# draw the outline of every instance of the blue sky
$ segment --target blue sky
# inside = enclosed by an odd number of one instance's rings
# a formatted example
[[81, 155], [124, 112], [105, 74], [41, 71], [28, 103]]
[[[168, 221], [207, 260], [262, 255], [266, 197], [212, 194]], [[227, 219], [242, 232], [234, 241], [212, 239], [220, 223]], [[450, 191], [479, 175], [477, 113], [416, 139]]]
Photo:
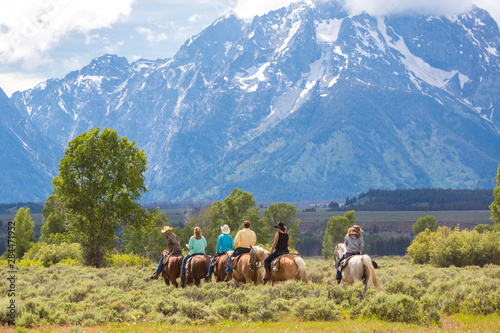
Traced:
[[[153, 59], [172, 57], [187, 39], [201, 31], [219, 17], [230, 11], [247, 20], [255, 16], [300, 0], [2, 0], [0, 6], [0, 87], [10, 96], [14, 91], [28, 89], [49, 78], [61, 78], [71, 71], [82, 68], [94, 58], [110, 53], [126, 57], [130, 63], [140, 58]], [[320, 0], [341, 2], [351, 13], [355, 14], [364, 10], [375, 15], [397, 14], [406, 12], [442, 15], [452, 15], [471, 6], [472, 0], [368, 0]], [[477, 5], [488, 10], [496, 20], [500, 23], [500, 0], [475, 0]]]

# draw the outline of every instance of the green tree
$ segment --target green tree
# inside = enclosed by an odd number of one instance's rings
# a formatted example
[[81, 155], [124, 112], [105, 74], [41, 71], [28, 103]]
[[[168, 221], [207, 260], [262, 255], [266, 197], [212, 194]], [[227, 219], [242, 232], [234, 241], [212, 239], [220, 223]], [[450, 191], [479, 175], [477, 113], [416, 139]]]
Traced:
[[294, 205], [285, 203], [279, 203], [271, 204], [264, 212], [262, 220], [262, 234], [264, 237], [260, 240], [269, 244], [273, 241], [275, 231], [274, 227], [279, 222], [283, 222], [287, 228], [287, 231], [290, 237], [290, 246], [293, 247], [299, 242], [299, 227], [301, 222], [300, 219], [293, 221], [296, 216], [296, 208]]
[[137, 148], [134, 141], [130, 141], [125, 137], [119, 137], [116, 130], [105, 128], [101, 133], [99, 128], [95, 128], [78, 136], [69, 142], [63, 158], [59, 164], [59, 174], [53, 181], [55, 192], [67, 213], [71, 215], [67, 227], [75, 240], [81, 244], [85, 264], [100, 267], [104, 265], [106, 256], [114, 246], [115, 236], [115, 231], [119, 225], [138, 227], [151, 222], [147, 219], [146, 213], [137, 202], [147, 190], [144, 181], [147, 162], [145, 152]]
[[490, 206], [491, 215], [490, 219], [494, 222], [494, 225], [495, 229], [500, 230], [500, 163], [499, 166], [496, 178], [496, 182], [497, 184], [493, 192], [494, 199]]
[[34, 231], [35, 224], [29, 212], [31, 210], [28, 208], [24, 209], [23, 207], [20, 207], [17, 212], [15, 217], [13, 221], [15, 224], [15, 232], [14, 236], [15, 244], [15, 259], [21, 259], [26, 252], [34, 245], [35, 232]]
[[435, 217], [431, 215], [426, 216], [418, 218], [416, 222], [413, 225], [412, 230], [414, 235], [418, 235], [421, 232], [427, 229], [428, 229], [432, 232], [436, 231], [437, 230], [439, 226], [437, 221]]
[[164, 226], [170, 226], [169, 220], [164, 213], [157, 210], [153, 210], [149, 212], [148, 217], [153, 222], [146, 225], [141, 229], [139, 229], [129, 226], [128, 226], [123, 229], [122, 243], [123, 253], [132, 253], [143, 256], [155, 261], [159, 260], [161, 256], [161, 250], [166, 248], [166, 237], [161, 231]]
[[344, 242], [344, 238], [351, 224], [351, 220], [356, 221], [356, 219], [354, 211], [346, 212], [344, 216], [334, 216], [328, 221], [324, 236], [323, 243], [322, 253], [325, 259], [327, 259], [331, 256], [333, 256], [335, 245], [335, 243], [340, 243]]
[[235, 188], [231, 192], [223, 201], [218, 201], [208, 206], [202, 214], [195, 218], [191, 219], [189, 224], [193, 227], [198, 226], [201, 230], [207, 240], [207, 253], [214, 253], [217, 240], [220, 233], [220, 227], [226, 224], [230, 227], [233, 238], [242, 227], [242, 223], [245, 219], [251, 222], [251, 229], [256, 232], [258, 243], [268, 235], [262, 227], [259, 215], [259, 208], [255, 206], [255, 200], [251, 193]]
[[42, 210], [43, 222], [41, 229], [41, 234], [40, 241], [46, 243], [60, 243], [61, 240], [68, 240], [66, 236], [66, 228], [68, 216], [65, 212], [64, 208], [55, 194], [52, 194], [46, 201]]

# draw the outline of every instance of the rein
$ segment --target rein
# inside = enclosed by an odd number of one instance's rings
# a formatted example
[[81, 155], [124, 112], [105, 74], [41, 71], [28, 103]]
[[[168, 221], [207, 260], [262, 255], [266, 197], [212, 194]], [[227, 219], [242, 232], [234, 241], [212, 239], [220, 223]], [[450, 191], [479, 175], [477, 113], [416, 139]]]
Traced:
[[259, 269], [262, 267], [262, 263], [258, 260], [256, 252], [252, 250], [250, 253], [250, 257], [249, 264], [248, 263], [249, 270], [253, 271], [255, 269]]

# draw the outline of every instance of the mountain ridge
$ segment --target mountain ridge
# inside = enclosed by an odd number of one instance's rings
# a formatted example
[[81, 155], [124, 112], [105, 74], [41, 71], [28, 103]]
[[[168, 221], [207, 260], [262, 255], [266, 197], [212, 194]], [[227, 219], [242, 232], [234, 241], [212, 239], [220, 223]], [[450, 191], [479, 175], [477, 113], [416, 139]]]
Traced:
[[293, 201], [346, 197], [374, 188], [442, 187], [449, 188], [492, 188], [500, 154], [499, 80], [500, 41], [498, 27], [487, 13], [477, 7], [466, 13], [450, 18], [425, 16], [376, 18], [365, 13], [351, 17], [339, 6], [328, 4], [309, 5], [298, 3], [257, 17], [247, 23], [232, 15], [226, 15], [186, 42], [172, 59], [142, 60], [129, 64], [125, 58], [109, 55], [97, 58], [80, 70], [69, 73], [64, 79], [48, 81], [33, 89], [13, 94], [10, 101], [46, 134], [62, 146], [79, 133], [92, 127], [111, 127], [133, 140], [148, 153], [149, 166], [147, 178], [151, 192], [146, 195], [146, 200], [220, 200], [236, 187], [252, 192], [259, 201]]

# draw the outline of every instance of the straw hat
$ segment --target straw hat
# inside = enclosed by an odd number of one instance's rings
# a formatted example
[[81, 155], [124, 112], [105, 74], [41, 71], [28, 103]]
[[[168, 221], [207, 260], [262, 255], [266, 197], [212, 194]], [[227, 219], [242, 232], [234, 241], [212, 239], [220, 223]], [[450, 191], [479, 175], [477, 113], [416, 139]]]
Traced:
[[161, 231], [162, 233], [166, 233], [168, 231], [174, 229], [170, 226], [165, 226]]
[[221, 229], [222, 233], [227, 234], [231, 233], [230, 232], [230, 227], [226, 224], [222, 226]]

